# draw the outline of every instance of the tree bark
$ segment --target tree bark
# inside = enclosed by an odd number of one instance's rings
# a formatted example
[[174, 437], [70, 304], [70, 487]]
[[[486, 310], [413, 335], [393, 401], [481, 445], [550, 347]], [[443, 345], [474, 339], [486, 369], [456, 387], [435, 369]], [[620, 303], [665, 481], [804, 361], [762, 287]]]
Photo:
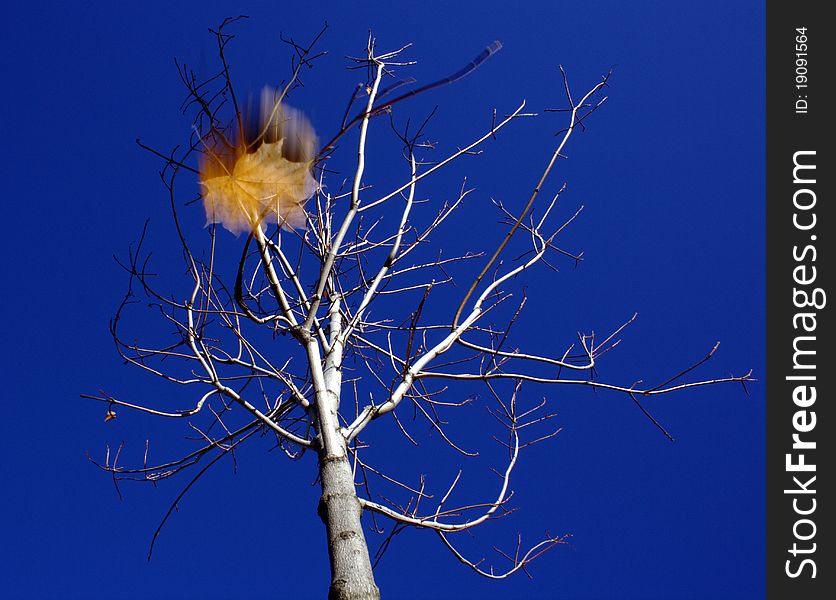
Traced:
[[342, 381], [341, 369], [343, 345], [340, 335], [342, 327], [339, 295], [333, 299], [329, 312], [332, 345], [320, 371], [319, 349], [312, 339], [307, 346], [316, 392], [316, 402], [319, 437], [321, 444], [319, 452], [319, 469], [322, 491], [318, 512], [326, 527], [332, 578], [328, 596], [329, 600], [379, 600], [380, 592], [375, 583], [368, 550], [361, 522], [362, 509], [357, 497], [352, 469], [349, 461], [345, 436], [341, 434], [338, 414]]
[[326, 526], [332, 578], [328, 596], [329, 600], [379, 600], [380, 592], [374, 581], [370, 559], [360, 519], [362, 510], [357, 498], [352, 470], [346, 455], [328, 457], [324, 451], [320, 455], [320, 474], [322, 489], [322, 495], [319, 506], [319, 514]]

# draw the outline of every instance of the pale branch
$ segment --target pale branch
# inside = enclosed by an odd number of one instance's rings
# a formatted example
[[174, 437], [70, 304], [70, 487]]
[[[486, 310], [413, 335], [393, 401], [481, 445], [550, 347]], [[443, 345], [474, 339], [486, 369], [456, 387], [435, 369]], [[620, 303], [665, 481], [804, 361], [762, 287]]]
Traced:
[[495, 550], [513, 562], [511, 568], [495, 573], [493, 568], [487, 571], [479, 567], [485, 559], [474, 562], [468, 559], [453, 546], [444, 532], [438, 531], [437, 534], [446, 546], [460, 562], [473, 570], [480, 575], [492, 579], [505, 579], [518, 571], [523, 570], [534, 560], [553, 547], [560, 544], [565, 544], [570, 534], [559, 536], [549, 536], [530, 548], [523, 556], [519, 557], [519, 550], [522, 539], [518, 539], [517, 553], [515, 557], [509, 557], [497, 549]]
[[376, 295], [379, 286], [397, 257], [401, 242], [413, 203], [415, 191], [416, 163], [413, 155], [411, 159], [412, 173], [412, 181], [402, 214], [397, 234], [390, 251], [368, 288], [353, 317], [346, 325], [340, 335], [344, 344], [363, 317], [366, 309]]
[[538, 262], [545, 252], [546, 248], [544, 243], [536, 255], [523, 264], [507, 272], [489, 284], [475, 302], [470, 314], [444, 338], [430, 348], [406, 370], [399, 384], [384, 403], [375, 407], [367, 406], [360, 415], [347, 429], [352, 435], [356, 435], [372, 420], [393, 410], [397, 406], [427, 365], [437, 357], [449, 350], [453, 345], [483, 314], [485, 310], [482, 306], [487, 299], [500, 285], [516, 276]]
[[369, 51], [370, 59], [376, 64], [376, 72], [373, 84], [370, 91], [365, 114], [361, 121], [357, 157], [357, 166], [352, 186], [351, 200], [349, 209], [335, 237], [330, 243], [330, 248], [326, 257], [317, 282], [315, 292], [308, 315], [303, 325], [303, 330], [308, 330], [312, 325], [328, 280], [331, 276], [336, 257], [343, 240], [360, 206], [360, 199], [359, 195], [362, 176], [365, 169], [365, 148], [371, 110], [384, 72], [385, 66], [381, 59], [373, 59]]
[[[508, 403], [503, 402], [493, 388], [489, 388], [500, 406], [504, 417], [503, 425], [508, 429], [509, 444], [501, 444], [509, 450], [508, 462], [500, 476], [500, 486], [494, 500], [487, 502], [462, 506], [450, 509], [444, 509], [445, 504], [452, 494], [460, 479], [461, 471], [455, 478], [433, 512], [424, 516], [418, 516], [415, 512], [409, 513], [399, 511], [365, 498], [359, 498], [363, 508], [385, 516], [404, 524], [448, 533], [459, 532], [469, 529], [498, 516], [497, 511], [504, 508], [511, 496], [510, 484], [511, 476], [517, 463], [521, 448], [533, 443], [521, 445], [519, 432], [522, 428], [548, 420], [548, 418], [538, 418], [527, 421], [521, 421], [536, 412], [543, 404], [525, 412], [521, 415], [517, 413], [517, 404], [521, 385], [518, 381]], [[458, 515], [475, 510], [481, 511], [477, 517], [463, 519], [459, 522], [450, 522], [441, 517]], [[546, 435], [540, 439], [548, 439], [552, 435]]]
[[578, 121], [577, 112], [586, 102], [590, 98], [606, 85], [607, 81], [606, 77], [590, 90], [577, 105], [569, 98], [572, 109], [570, 123], [561, 141], [551, 157], [532, 192], [526, 205], [518, 218], [483, 269], [475, 279], [460, 303], [452, 322], [451, 328], [456, 329], [458, 321], [470, 297], [478, 287], [481, 281], [490, 270], [524, 218], [533, 205], [552, 168], [572, 134]]
[[521, 113], [526, 104], [524, 100], [517, 109], [489, 131], [489, 132], [463, 148], [461, 148], [433, 166], [415, 177], [409, 182], [400, 186], [388, 194], [372, 202], [363, 206], [359, 211], [362, 212], [373, 208], [394, 197], [407, 189], [411, 186], [460, 157], [469, 153], [475, 148], [484, 142], [495, 137], [496, 132], [516, 118], [536, 116], [531, 113]]
[[596, 347], [587, 347], [585, 343], [585, 337], [581, 336], [581, 343], [584, 350], [583, 355], [587, 360], [583, 365], [566, 361], [566, 353], [562, 358], [558, 359], [538, 355], [528, 354], [518, 351], [509, 352], [482, 346], [466, 340], [462, 337], [457, 340], [459, 344], [467, 348], [481, 352], [487, 355], [528, 361], [575, 370], [590, 370], [595, 368], [595, 361], [600, 355], [609, 350], [612, 346], [607, 346], [608, 342], [628, 325], [634, 321], [637, 315], [635, 314], [611, 334], [603, 343]]
[[519, 380], [537, 383], [568, 385], [578, 385], [643, 396], [656, 396], [691, 388], [724, 383], [754, 381], [751, 370], [744, 375], [712, 379], [690, 382], [659, 389], [644, 389], [604, 383], [592, 380], [581, 380], [541, 377], [518, 373], [446, 373], [434, 371], [425, 371], [415, 376], [416, 379], [433, 378], [468, 381], [478, 381], [502, 379]]

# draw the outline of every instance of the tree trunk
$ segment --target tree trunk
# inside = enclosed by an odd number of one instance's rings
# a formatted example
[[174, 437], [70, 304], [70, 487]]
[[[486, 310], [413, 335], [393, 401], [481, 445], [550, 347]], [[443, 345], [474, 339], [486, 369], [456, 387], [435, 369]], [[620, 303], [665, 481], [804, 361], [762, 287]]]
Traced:
[[330, 321], [331, 347], [323, 362], [320, 357], [319, 347], [314, 339], [308, 339], [306, 345], [316, 396], [317, 427], [319, 435], [319, 478], [322, 483], [322, 494], [317, 511], [325, 526], [328, 537], [328, 557], [331, 561], [331, 586], [328, 592], [328, 600], [380, 600], [380, 591], [375, 584], [369, 552], [360, 519], [362, 512], [354, 485], [354, 476], [349, 461], [345, 438], [340, 431], [339, 411], [342, 382], [342, 359], [343, 343], [340, 335], [342, 328], [339, 296], [335, 295], [328, 312]]
[[329, 600], [379, 600], [380, 592], [375, 583], [368, 550], [361, 523], [362, 510], [357, 497], [345, 439], [340, 431], [338, 414], [342, 381], [341, 367], [343, 346], [339, 335], [342, 327], [339, 296], [333, 299], [329, 312], [332, 346], [320, 371], [320, 355], [315, 341], [311, 340], [307, 346], [315, 386], [318, 428], [321, 444], [319, 452], [319, 468], [322, 491], [318, 512], [326, 526], [332, 580], [328, 596]]
[[328, 596], [329, 600], [379, 600], [380, 596], [379, 590], [375, 583], [368, 550], [364, 536], [360, 518], [362, 511], [356, 495], [352, 470], [346, 455], [338, 456], [329, 456], [323, 451], [320, 456], [320, 474], [322, 489], [322, 495], [319, 506], [319, 514], [326, 526], [332, 578]]

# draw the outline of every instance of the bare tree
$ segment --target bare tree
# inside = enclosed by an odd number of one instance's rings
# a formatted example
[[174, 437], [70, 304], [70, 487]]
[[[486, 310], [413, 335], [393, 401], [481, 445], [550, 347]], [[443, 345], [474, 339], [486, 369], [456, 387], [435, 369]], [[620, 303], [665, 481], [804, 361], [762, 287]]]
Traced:
[[[186, 420], [201, 442], [191, 453], [162, 464], [125, 468], [119, 464], [119, 451], [97, 464], [119, 480], [159, 481], [193, 468], [198, 470], [171, 508], [206, 470], [255, 435], [270, 434], [291, 460], [315, 453], [322, 493], [317, 512], [325, 523], [331, 568], [330, 599], [379, 598], [361, 517], [364, 512], [393, 521], [382, 547], [405, 526], [431, 530], [458, 560], [486, 578], [503, 578], [527, 568], [531, 561], [566, 538], [553, 535], [503, 554], [510, 566], [499, 571], [463, 554], [456, 535], [510, 512], [512, 475], [524, 449], [555, 436], [547, 401], [532, 403], [523, 396], [524, 383], [581, 386], [626, 395], [641, 408], [640, 398], [724, 382], [746, 382], [751, 374], [720, 379], [682, 380], [716, 351], [657, 385], [619, 384], [599, 380], [597, 370], [601, 357], [619, 344], [619, 335], [635, 316], [603, 338], [584, 333], [552, 355], [533, 354], [515, 346], [511, 329], [526, 305], [525, 293], [513, 300], [529, 270], [549, 266], [548, 255], [576, 262], [580, 257], [557, 246], [559, 236], [580, 211], [557, 218], [560, 193], [549, 177], [571, 137], [604, 102], [609, 74], [579, 96], [573, 93], [561, 67], [567, 107], [558, 110], [566, 119], [556, 145], [521, 209], [493, 202], [506, 230], [500, 244], [449, 257], [435, 244], [436, 232], [451, 225], [470, 190], [464, 181], [451, 201], [419, 198], [423, 181], [462, 157], [472, 155], [518, 120], [535, 118], [523, 102], [504, 116], [494, 109], [482, 134], [446, 156], [429, 162], [423, 123], [416, 131], [394, 127], [393, 107], [405, 100], [468, 75], [501, 47], [494, 42], [460, 71], [433, 83], [396, 94], [407, 82], [395, 78], [395, 70], [410, 64], [401, 59], [403, 49], [381, 53], [370, 37], [364, 55], [351, 63], [367, 76], [351, 95], [341, 129], [321, 147], [314, 147], [312, 129], [284, 101], [318, 56], [312, 43], [305, 46], [286, 40], [293, 52], [292, 75], [254, 111], [239, 105], [226, 54], [229, 19], [215, 33], [221, 70], [203, 81], [184, 65], [177, 66], [189, 94], [182, 108], [196, 116], [189, 145], [167, 154], [148, 148], [164, 160], [161, 178], [167, 190], [189, 281], [172, 295], [157, 290], [141, 238], [123, 265], [131, 277], [128, 291], [110, 326], [121, 358], [146, 372], [188, 390], [194, 400], [187, 408], [128, 401], [103, 393], [87, 397], [106, 403], [109, 420], [120, 406], [168, 419]], [[416, 443], [400, 419], [406, 405], [427, 421], [439, 440], [466, 458], [472, 455], [447, 433], [447, 418], [475, 398], [450, 394], [465, 384], [481, 388], [500, 431], [505, 463], [495, 466], [499, 484], [478, 502], [456, 503], [458, 478], [440, 488], [421, 476], [415, 485], [400, 481], [367, 459], [373, 424], [392, 418], [408, 441]], [[380, 194], [365, 179], [367, 151], [373, 141], [373, 126], [387, 125], [388, 116], [406, 161], [401, 183]], [[122, 316], [141, 297], [174, 330], [174, 342], [160, 345], [134, 341], [121, 333]], [[174, 183], [200, 175], [209, 225], [202, 234], [181, 225], [181, 199]], [[353, 173], [342, 184], [331, 167], [336, 154], [350, 149], [354, 154]], [[404, 500], [371, 490], [392, 485]], [[246, 235], [234, 238], [214, 224]], [[515, 261], [503, 259], [512, 251], [521, 253]], [[541, 202], [541, 192], [557, 190]]]

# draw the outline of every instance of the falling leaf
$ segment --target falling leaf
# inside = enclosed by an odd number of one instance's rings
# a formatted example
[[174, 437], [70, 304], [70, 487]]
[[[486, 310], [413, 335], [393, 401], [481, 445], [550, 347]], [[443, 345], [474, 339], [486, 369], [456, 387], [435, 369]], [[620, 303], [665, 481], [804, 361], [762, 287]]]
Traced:
[[204, 189], [203, 198], [208, 223], [219, 223], [234, 234], [249, 231], [259, 224], [274, 224], [287, 228], [304, 227], [307, 218], [303, 206], [316, 190], [316, 181], [311, 174], [317, 146], [315, 133], [310, 123], [301, 112], [275, 101], [275, 92], [266, 87], [262, 95], [260, 111], [256, 118], [244, 119], [248, 126], [244, 141], [230, 145], [215, 132], [218, 143], [208, 146], [201, 164], [200, 177]]

